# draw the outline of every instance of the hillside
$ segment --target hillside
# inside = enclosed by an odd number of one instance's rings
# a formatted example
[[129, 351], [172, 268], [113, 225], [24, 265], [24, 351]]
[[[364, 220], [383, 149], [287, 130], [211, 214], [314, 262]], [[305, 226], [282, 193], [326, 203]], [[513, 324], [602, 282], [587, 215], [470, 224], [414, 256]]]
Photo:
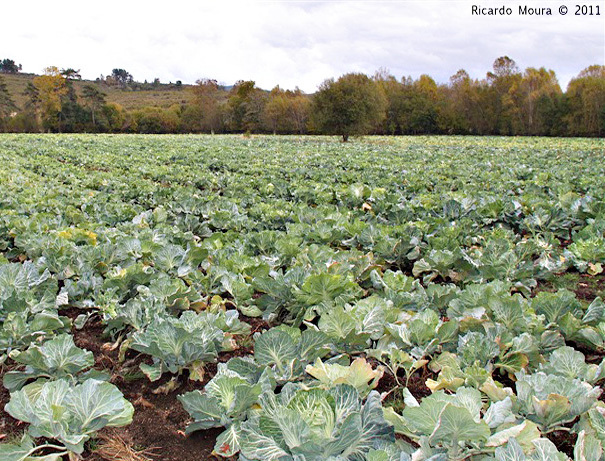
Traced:
[[[147, 106], [156, 106], [166, 108], [176, 104], [180, 104], [187, 103], [190, 98], [190, 89], [193, 85], [182, 85], [180, 88], [173, 84], [160, 84], [155, 88], [147, 90], [137, 90], [123, 89], [105, 84], [87, 80], [74, 80], [73, 83], [79, 96], [84, 86], [88, 84], [94, 85], [107, 95], [107, 102], [113, 102], [122, 105], [125, 109], [129, 110], [141, 108]], [[22, 109], [26, 101], [26, 96], [22, 95], [28, 83], [32, 81], [36, 76], [35, 74], [23, 74], [0, 74], [4, 79], [11, 97], [18, 107]]]

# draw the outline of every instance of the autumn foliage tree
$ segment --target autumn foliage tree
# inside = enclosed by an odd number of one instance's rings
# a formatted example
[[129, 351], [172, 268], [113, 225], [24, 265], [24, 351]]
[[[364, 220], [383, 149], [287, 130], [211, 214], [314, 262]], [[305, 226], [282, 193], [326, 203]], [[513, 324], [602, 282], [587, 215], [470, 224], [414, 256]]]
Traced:
[[[562, 91], [554, 71], [543, 67], [531, 67], [521, 70], [513, 59], [503, 55], [495, 60], [491, 69], [481, 78], [473, 78], [462, 68], [445, 83], [438, 83], [428, 75], [395, 77], [383, 68], [372, 77], [361, 74], [351, 74], [325, 81], [315, 94], [306, 94], [297, 89], [287, 90], [277, 86], [270, 91], [257, 87], [254, 81], [239, 80], [233, 87], [226, 87], [211, 79], [198, 80], [195, 85], [150, 84], [133, 81], [132, 75], [123, 69], [114, 69], [111, 76], [98, 78], [96, 82], [79, 82], [79, 70], [47, 68], [41, 77], [5, 75], [7, 84], [0, 97], [0, 117], [4, 131], [37, 132], [42, 130], [80, 132], [120, 132], [173, 133], [177, 132], [216, 133], [242, 132], [288, 134], [298, 133], [337, 134], [347, 141], [351, 135], [370, 133], [395, 135], [416, 134], [526, 135], [539, 136], [605, 136], [605, 65], [594, 65], [585, 69]], [[104, 89], [115, 99], [117, 86], [132, 93], [126, 108], [105, 100]], [[170, 110], [156, 97], [163, 91], [180, 91]], [[2, 70], [19, 68], [12, 60], [0, 60]], [[24, 83], [15, 95], [16, 80]], [[153, 89], [154, 95], [137, 95]]]
[[37, 91], [37, 96], [40, 102], [41, 113], [44, 126], [48, 129], [54, 129], [61, 130], [59, 115], [61, 108], [61, 98], [69, 93], [66, 84], [66, 80], [57, 67], [52, 66], [44, 69], [44, 74], [33, 79], [33, 85]]
[[280, 133], [296, 133], [301, 134], [305, 132], [310, 112], [310, 99], [297, 88], [293, 91], [289, 90], [284, 90], [277, 86], [270, 93], [267, 101], [264, 107], [263, 117], [265, 128], [269, 131], [275, 134]]
[[550, 134], [552, 122], [556, 117], [557, 105], [562, 93], [555, 74], [554, 70], [548, 70], [543, 67], [539, 69], [533, 68], [527, 68], [523, 74], [521, 83], [522, 99], [522, 111], [524, 115], [524, 134], [534, 135], [546, 132]]
[[220, 98], [221, 92], [217, 80], [205, 78], [197, 80], [196, 85], [192, 87], [192, 99], [190, 105], [183, 111], [183, 123], [188, 131], [205, 132], [215, 133], [221, 130], [223, 124], [222, 117], [222, 110]]
[[594, 65], [585, 69], [574, 79], [569, 83], [567, 94], [567, 99], [569, 106], [569, 112], [566, 118], [569, 124], [569, 129], [573, 135], [588, 136], [605, 136], [605, 66], [601, 65]]

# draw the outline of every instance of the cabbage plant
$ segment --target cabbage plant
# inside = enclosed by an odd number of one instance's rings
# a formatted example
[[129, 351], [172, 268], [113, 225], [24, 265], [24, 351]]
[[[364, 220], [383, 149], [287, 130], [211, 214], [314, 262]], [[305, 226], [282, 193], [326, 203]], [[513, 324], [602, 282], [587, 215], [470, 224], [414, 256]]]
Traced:
[[119, 389], [110, 383], [89, 379], [80, 384], [70, 383], [66, 378], [47, 382], [39, 381], [27, 385], [20, 390], [12, 393], [9, 403], [4, 408], [13, 418], [29, 423], [28, 432], [32, 438], [43, 437], [58, 441], [62, 446], [53, 445], [49, 447], [79, 454], [84, 451], [84, 444], [103, 427], [116, 427], [128, 425], [132, 422], [134, 408], [123, 396]]
[[310, 461], [331, 460], [363, 460], [371, 450], [379, 450], [383, 445], [395, 442], [393, 428], [384, 420], [379, 394], [373, 390], [368, 396], [367, 400], [363, 402], [353, 387], [343, 384], [327, 390], [318, 388], [307, 389], [292, 383], [285, 385], [280, 394], [268, 392], [262, 394], [259, 400], [260, 410], [241, 425], [240, 449], [244, 459], [250, 460], [267, 461], [306, 460]]

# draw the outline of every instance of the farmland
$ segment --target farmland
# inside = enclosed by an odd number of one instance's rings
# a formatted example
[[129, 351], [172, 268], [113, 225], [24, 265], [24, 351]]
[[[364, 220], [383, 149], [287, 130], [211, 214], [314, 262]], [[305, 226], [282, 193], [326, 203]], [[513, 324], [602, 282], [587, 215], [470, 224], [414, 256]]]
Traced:
[[0, 460], [116, 459], [201, 460], [212, 456], [248, 460], [433, 460], [600, 460], [605, 442], [605, 406], [601, 400], [605, 343], [605, 159], [602, 139], [459, 137], [370, 137], [345, 144], [329, 137], [239, 136], [0, 135], [0, 356], [3, 386], [0, 396]]
[[[82, 95], [83, 89], [86, 85], [94, 85], [98, 90], [107, 94], [107, 101], [111, 103], [116, 103], [128, 110], [139, 109], [148, 106], [155, 106], [165, 108], [175, 105], [184, 104], [189, 101], [190, 97], [188, 93], [189, 85], [184, 85], [180, 87], [175, 87], [175, 85], [162, 84], [153, 89], [149, 89], [144, 91], [125, 91], [119, 88], [110, 86], [91, 80], [74, 80], [72, 82], [78, 95]], [[25, 94], [27, 85], [32, 83], [36, 75], [32, 74], [3, 74], [2, 77], [6, 82], [8, 91], [16, 105], [18, 109], [23, 109], [27, 104], [28, 100]]]

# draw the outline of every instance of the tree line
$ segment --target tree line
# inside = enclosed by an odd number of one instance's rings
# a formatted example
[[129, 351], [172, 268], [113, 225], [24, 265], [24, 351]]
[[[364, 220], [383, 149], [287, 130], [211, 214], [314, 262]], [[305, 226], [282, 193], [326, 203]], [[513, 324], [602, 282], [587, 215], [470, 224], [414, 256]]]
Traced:
[[[75, 69], [45, 68], [43, 75], [34, 77], [25, 90], [26, 104], [21, 108], [16, 107], [0, 75], [0, 131], [29, 132], [221, 133], [338, 134], [345, 141], [351, 136], [365, 134], [403, 135], [408, 134], [605, 136], [605, 65], [593, 65], [581, 71], [569, 84], [563, 93], [553, 70], [530, 67], [521, 72], [514, 60], [504, 55], [496, 60], [484, 79], [472, 79], [464, 69], [459, 71], [444, 85], [427, 75], [399, 79], [382, 69], [372, 76], [356, 73], [325, 81], [313, 95], [297, 90], [284, 90], [278, 86], [269, 91], [258, 88], [254, 81], [239, 81], [232, 87], [220, 86], [216, 80], [202, 79], [185, 91], [179, 81], [174, 87], [190, 93], [186, 103], [176, 104], [168, 108], [152, 106], [131, 110], [107, 101], [101, 85], [111, 85], [125, 91], [152, 89], [159, 85], [159, 81], [139, 83], [125, 69], [113, 69], [112, 74], [85, 85], [77, 92], [73, 82], [81, 76]], [[17, 73], [21, 69], [13, 60], [0, 60], [0, 72]]]

